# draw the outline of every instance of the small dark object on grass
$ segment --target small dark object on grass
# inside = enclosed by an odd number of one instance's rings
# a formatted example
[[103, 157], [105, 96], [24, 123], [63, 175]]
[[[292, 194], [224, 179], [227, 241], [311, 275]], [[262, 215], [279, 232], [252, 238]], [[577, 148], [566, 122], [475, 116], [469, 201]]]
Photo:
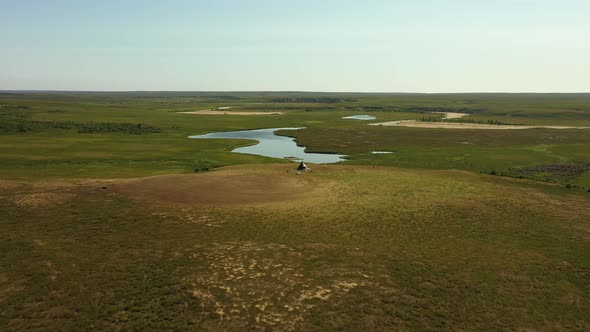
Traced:
[[104, 186], [100, 188], [104, 190], [108, 188], [105, 186]]
[[300, 171], [304, 171], [307, 172], [311, 170], [306, 164], [302, 161], [299, 165], [296, 170], [297, 170], [298, 174]]

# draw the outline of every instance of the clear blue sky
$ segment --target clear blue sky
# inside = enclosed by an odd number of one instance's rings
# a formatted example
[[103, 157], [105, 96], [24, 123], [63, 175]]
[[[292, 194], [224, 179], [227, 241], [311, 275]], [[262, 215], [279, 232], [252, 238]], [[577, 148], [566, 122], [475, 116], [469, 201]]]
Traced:
[[421, 92], [590, 92], [590, 1], [586, 0], [359, 0], [217, 0], [213, 1], [151, 0], [0, 0], [0, 89], [113, 90], [275, 90]]

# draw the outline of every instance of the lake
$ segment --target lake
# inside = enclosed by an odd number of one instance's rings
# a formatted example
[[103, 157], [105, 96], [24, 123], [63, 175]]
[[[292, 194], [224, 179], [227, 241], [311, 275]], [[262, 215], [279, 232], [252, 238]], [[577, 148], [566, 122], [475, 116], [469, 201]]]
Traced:
[[297, 146], [294, 138], [275, 135], [274, 132], [281, 130], [297, 130], [303, 128], [271, 128], [265, 129], [210, 133], [203, 135], [188, 136], [189, 138], [200, 139], [240, 139], [255, 140], [259, 142], [258, 144], [238, 148], [231, 151], [233, 152], [247, 154], [251, 154], [269, 157], [302, 161], [321, 164], [336, 163], [345, 160], [346, 155], [321, 153], [309, 153], [305, 152], [305, 147]]

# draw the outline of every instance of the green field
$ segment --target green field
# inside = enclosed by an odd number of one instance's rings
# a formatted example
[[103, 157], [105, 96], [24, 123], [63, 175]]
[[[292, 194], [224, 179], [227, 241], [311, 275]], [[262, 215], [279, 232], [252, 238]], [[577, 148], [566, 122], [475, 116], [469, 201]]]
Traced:
[[[373, 164], [411, 168], [456, 169], [513, 174], [519, 169], [529, 166], [560, 164], [575, 165], [590, 160], [590, 136], [586, 130], [555, 130], [545, 129], [502, 131], [420, 129], [416, 128], [384, 128], [366, 125], [364, 121], [342, 120], [342, 116], [358, 114], [374, 114], [378, 122], [420, 118], [432, 111], [441, 110], [468, 112], [470, 118], [501, 121], [520, 124], [590, 126], [590, 94], [526, 95], [482, 95], [476, 94], [462, 95], [306, 94], [302, 96], [285, 93], [66, 93], [0, 94], [2, 141], [0, 145], [1, 169], [5, 178], [88, 177], [123, 177], [193, 171], [202, 168], [273, 161], [259, 157], [241, 156], [229, 152], [242, 142], [204, 142], [185, 139], [190, 135], [208, 132], [280, 127], [307, 127], [295, 134], [300, 144], [307, 146], [309, 151], [349, 154], [351, 164]], [[281, 111], [283, 115], [231, 116], [177, 114], [177, 112], [215, 108], [222, 106], [233, 106], [234, 110]], [[529, 178], [590, 188], [587, 176], [581, 174], [565, 179], [559, 175], [551, 178], [525, 174]], [[395, 151], [394, 155], [382, 156], [376, 160], [369, 152], [373, 150]], [[133, 132], [134, 125], [144, 125], [146, 132]], [[159, 129], [156, 133], [149, 131], [152, 127]], [[308, 102], [313, 100], [334, 102]]]
[[[0, 98], [0, 325], [7, 330], [349, 330], [590, 330], [590, 129], [466, 130], [368, 126], [366, 121], [344, 120], [343, 115], [375, 114], [376, 122], [419, 119], [437, 112], [465, 112], [468, 119], [532, 125], [590, 126], [590, 94], [384, 94], [193, 92], [2, 92]], [[289, 161], [230, 152], [253, 142], [238, 140], [194, 140], [186, 136], [211, 132], [275, 127], [306, 127], [292, 134], [309, 151], [347, 154], [350, 158], [337, 165], [312, 165], [312, 172], [297, 175]], [[233, 111], [277, 111], [281, 115], [198, 115], [177, 113], [231, 106]], [[374, 150], [395, 152], [387, 155], [371, 155]]]

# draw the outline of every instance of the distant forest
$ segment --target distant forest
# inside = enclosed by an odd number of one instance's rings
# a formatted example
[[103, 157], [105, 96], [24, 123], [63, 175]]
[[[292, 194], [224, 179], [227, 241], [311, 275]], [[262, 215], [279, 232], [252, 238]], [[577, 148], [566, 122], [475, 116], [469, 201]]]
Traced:
[[[278, 103], [339, 103], [343, 101], [343, 100], [339, 98], [327, 97], [285, 97], [279, 98], [270, 99], [271, 102]], [[347, 100], [345, 101], [355, 101], [353, 100]]]

